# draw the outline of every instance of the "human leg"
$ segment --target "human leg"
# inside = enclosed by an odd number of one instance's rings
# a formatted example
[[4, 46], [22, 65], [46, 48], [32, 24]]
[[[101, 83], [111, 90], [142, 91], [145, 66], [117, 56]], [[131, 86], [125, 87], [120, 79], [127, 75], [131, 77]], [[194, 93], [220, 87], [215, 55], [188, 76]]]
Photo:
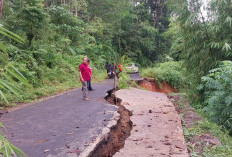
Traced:
[[82, 82], [83, 96], [84, 99], [88, 98], [87, 87], [87, 81], [83, 81], [85, 82]]

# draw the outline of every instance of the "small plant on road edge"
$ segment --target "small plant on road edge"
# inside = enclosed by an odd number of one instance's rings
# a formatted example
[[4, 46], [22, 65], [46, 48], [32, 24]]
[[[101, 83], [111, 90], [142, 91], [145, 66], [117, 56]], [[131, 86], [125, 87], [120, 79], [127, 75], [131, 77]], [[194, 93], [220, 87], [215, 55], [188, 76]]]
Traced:
[[[26, 157], [27, 155], [22, 151], [13, 145], [4, 137], [0, 134], [0, 153], [2, 157], [12, 157], [10, 156], [19, 157]], [[4, 128], [2, 124], [0, 122], [0, 126]]]

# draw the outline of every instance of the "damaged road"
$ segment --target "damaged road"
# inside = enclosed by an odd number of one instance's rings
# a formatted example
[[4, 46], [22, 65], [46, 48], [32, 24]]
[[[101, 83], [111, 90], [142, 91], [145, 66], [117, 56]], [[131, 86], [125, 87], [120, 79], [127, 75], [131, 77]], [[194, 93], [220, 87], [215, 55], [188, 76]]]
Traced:
[[12, 143], [21, 149], [30, 157], [59, 157], [78, 156], [90, 145], [95, 142], [97, 138], [102, 132], [103, 128], [107, 126], [117, 112], [118, 108], [116, 106], [110, 105], [104, 98], [107, 91], [113, 88], [113, 80], [105, 80], [104, 82], [94, 85], [95, 91], [90, 93], [91, 101], [85, 103], [82, 99], [82, 94], [80, 89], [73, 90], [58, 96], [56, 96], [47, 100], [30, 105], [5, 114], [4, 113], [0, 120], [6, 128], [7, 132], [3, 129], [1, 130]]
[[[115, 96], [115, 90], [111, 90], [107, 92], [109, 94], [104, 98], [110, 103], [118, 107], [118, 118], [114, 117], [115, 122], [116, 123], [112, 125], [112, 120], [110, 124], [109, 122], [107, 129], [109, 130], [107, 132], [103, 132], [99, 138], [99, 142], [94, 145], [94, 148], [91, 153], [86, 153], [90, 155], [88, 156], [95, 157], [111, 157], [121, 149], [124, 147], [125, 141], [130, 135], [130, 133], [132, 129], [132, 121], [130, 120], [131, 112], [128, 110], [122, 105], [121, 104], [121, 100], [116, 97]], [[81, 154], [82, 157], [87, 156]]]
[[130, 137], [126, 139], [124, 147], [120, 150], [113, 156], [118, 157], [148, 157], [152, 156], [157, 157], [189, 157], [183, 134], [183, 131], [181, 123], [181, 119], [172, 103], [169, 100], [166, 94], [148, 91], [134, 88], [120, 90], [116, 92], [116, 97], [122, 100], [121, 104], [128, 110], [132, 113], [131, 119], [133, 126]]
[[[116, 91], [116, 96], [113, 88], [113, 80], [105, 80], [104, 82], [94, 85], [95, 91], [90, 93], [91, 101], [87, 102], [83, 102], [81, 90], [77, 89], [35, 104], [30, 105], [5, 114], [1, 118], [1, 122], [5, 125], [7, 132], [2, 129], [7, 138], [15, 145], [20, 148], [30, 157], [74, 157], [78, 156], [83, 157], [132, 157], [150, 156], [159, 157], [167, 156], [174, 157], [189, 157], [184, 139], [180, 116], [179, 116], [174, 107], [165, 94], [154, 92], [133, 88]], [[131, 78], [137, 81], [141, 80], [138, 74], [132, 74]], [[108, 95], [105, 94], [108, 90]]]

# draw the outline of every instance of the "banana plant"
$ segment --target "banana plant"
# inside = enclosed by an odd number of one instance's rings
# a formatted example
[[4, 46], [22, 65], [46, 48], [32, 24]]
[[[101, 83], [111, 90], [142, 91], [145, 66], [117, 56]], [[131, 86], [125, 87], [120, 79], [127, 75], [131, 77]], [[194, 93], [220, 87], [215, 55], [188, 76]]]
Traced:
[[[17, 69], [14, 65], [14, 61], [12, 61], [10, 60], [7, 52], [7, 48], [4, 42], [0, 40], [0, 56], [3, 61], [2, 66], [0, 63], [0, 98], [4, 99], [7, 104], [9, 103], [5, 95], [6, 92], [10, 92], [20, 97], [20, 91], [19, 84], [24, 84], [22, 85], [30, 86], [27, 80]], [[0, 34], [13, 40], [19, 43], [24, 43], [23, 39], [17, 35], [11, 32], [4, 28], [2, 27], [4, 26], [0, 25]]]
[[[27, 155], [21, 150], [10, 143], [4, 136], [0, 134], [0, 156], [5, 157], [26, 157]], [[0, 125], [3, 127], [1, 123]]]
[[[20, 92], [19, 85], [17, 84], [21, 83], [27, 86], [30, 86], [26, 78], [15, 68], [14, 63], [12, 60], [11, 62], [7, 53], [7, 48], [4, 43], [0, 39], [0, 59], [3, 60], [3, 63], [1, 62], [3, 65], [0, 64], [0, 98], [2, 98], [8, 103], [4, 93], [7, 92], [11, 92], [20, 97], [19, 90]], [[1, 134], [0, 135], [0, 156], [5, 157], [23, 157], [27, 156], [25, 153], [18, 148], [13, 145]], [[0, 26], [0, 33], [1, 35], [9, 38], [15, 41], [23, 44], [24, 42], [22, 38], [6, 29], [1, 25]], [[4, 127], [0, 122], [0, 127], [4, 128]]]

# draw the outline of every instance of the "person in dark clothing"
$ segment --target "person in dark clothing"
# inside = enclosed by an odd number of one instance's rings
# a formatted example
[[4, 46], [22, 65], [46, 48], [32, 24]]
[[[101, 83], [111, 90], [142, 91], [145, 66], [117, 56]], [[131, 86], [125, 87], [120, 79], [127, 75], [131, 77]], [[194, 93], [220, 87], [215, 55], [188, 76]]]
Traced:
[[91, 85], [92, 75], [92, 69], [89, 65], [90, 64], [90, 60], [87, 60], [88, 64], [88, 67], [90, 78], [88, 82], [87, 80], [87, 87], [89, 91], [94, 91], [94, 90]]
[[113, 66], [108, 62], [107, 61], [105, 67], [107, 71], [107, 74], [108, 78], [112, 79], [114, 75], [113, 72]]
[[110, 65], [108, 61], [107, 61], [105, 65], [105, 69], [107, 70], [107, 75], [109, 71], [109, 67]]

